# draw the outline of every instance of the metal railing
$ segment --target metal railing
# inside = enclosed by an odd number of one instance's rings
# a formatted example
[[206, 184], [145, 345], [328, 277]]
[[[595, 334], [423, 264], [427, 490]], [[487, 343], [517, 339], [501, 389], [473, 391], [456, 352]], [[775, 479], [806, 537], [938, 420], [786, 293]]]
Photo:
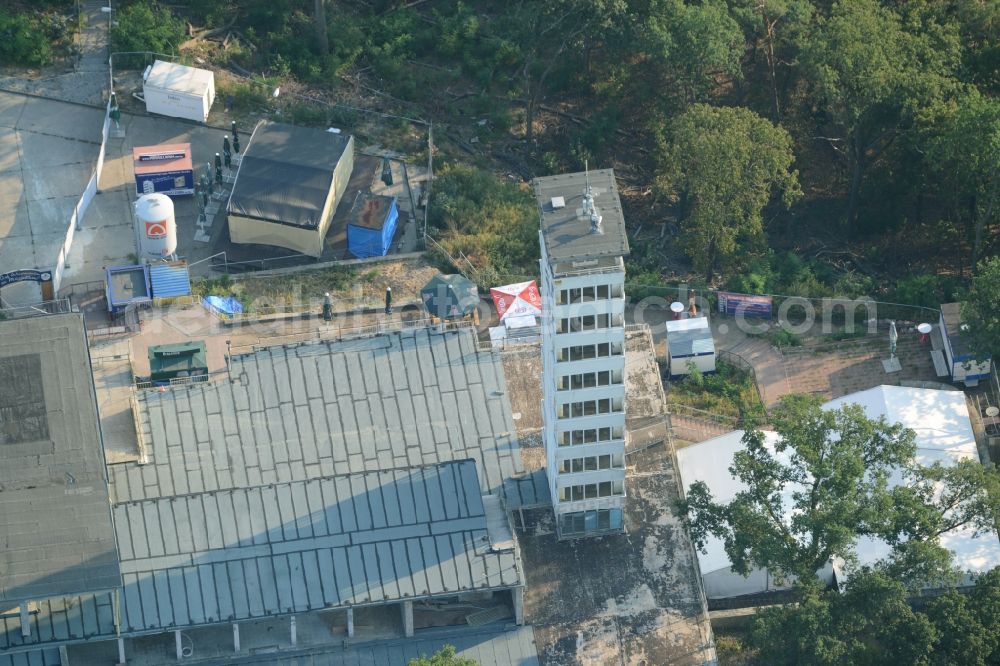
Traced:
[[15, 319], [38, 316], [68, 313], [72, 311], [72, 306], [69, 298], [60, 298], [54, 300], [41, 302], [33, 305], [15, 306], [0, 308], [0, 320], [9, 319]]
[[226, 374], [226, 371], [213, 373], [183, 377], [178, 377], [167, 380], [144, 380], [135, 382], [135, 386], [136, 390], [150, 390], [165, 389], [180, 386], [184, 386], [207, 383], [213, 375], [221, 375]]
[[266, 336], [258, 336], [254, 342], [232, 345], [229, 352], [234, 356], [258, 351], [275, 346], [313, 343], [320, 342], [336, 342], [419, 329], [433, 329], [441, 332], [476, 327], [472, 321], [443, 322], [430, 318], [420, 318], [418, 319], [407, 319], [379, 320], [371, 324], [358, 326], [345, 326], [329, 323], [320, 328], [293, 334]]

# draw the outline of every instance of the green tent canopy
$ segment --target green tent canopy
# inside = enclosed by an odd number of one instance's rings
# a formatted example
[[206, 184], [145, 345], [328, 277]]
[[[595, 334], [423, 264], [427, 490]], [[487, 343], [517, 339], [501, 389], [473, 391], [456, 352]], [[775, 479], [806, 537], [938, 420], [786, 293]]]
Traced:
[[463, 318], [474, 312], [479, 302], [478, 290], [474, 283], [461, 275], [438, 275], [426, 284], [421, 291], [421, 297], [425, 307], [431, 316], [446, 320]]
[[152, 346], [148, 350], [148, 355], [151, 374], [150, 381], [164, 381], [180, 377], [208, 376], [206, 345], [201, 341], [194, 342]]

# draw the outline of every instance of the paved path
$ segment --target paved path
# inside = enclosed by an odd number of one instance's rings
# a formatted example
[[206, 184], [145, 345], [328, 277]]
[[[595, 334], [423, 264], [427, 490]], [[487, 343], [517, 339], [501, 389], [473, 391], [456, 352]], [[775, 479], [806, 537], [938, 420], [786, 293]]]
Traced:
[[773, 347], [769, 341], [762, 337], [752, 337], [735, 326], [735, 321], [729, 318], [712, 317], [711, 324], [717, 348], [740, 356], [754, 367], [758, 384], [765, 403], [769, 407], [775, 404], [784, 396], [792, 392], [786, 372], [785, 360], [780, 352]]

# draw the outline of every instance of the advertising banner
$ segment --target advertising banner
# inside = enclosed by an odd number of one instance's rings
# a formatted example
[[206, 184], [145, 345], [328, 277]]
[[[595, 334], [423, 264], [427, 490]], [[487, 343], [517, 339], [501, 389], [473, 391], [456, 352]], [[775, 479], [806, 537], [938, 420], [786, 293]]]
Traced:
[[749, 317], [772, 318], [773, 300], [771, 296], [751, 295], [720, 291], [717, 295], [718, 299], [718, 310], [719, 314], [738, 315]]

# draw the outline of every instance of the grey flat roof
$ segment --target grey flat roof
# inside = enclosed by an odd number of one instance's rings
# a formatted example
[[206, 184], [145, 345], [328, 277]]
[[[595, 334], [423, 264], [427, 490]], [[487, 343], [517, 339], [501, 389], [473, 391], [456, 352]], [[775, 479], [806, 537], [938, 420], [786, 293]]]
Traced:
[[419, 329], [339, 342], [314, 342], [272, 347], [231, 358], [233, 380], [179, 387], [163, 392], [146, 390], [137, 395], [139, 430], [151, 462], [143, 466], [132, 463], [109, 466], [114, 503], [427, 464], [470, 458], [476, 460], [482, 493], [502, 493], [504, 480], [524, 472], [499, 354], [478, 351], [472, 329], [449, 330]]
[[0, 655], [0, 666], [60, 666], [61, 660], [58, 648], [46, 648], [48, 649], [35, 650], [28, 652], [21, 652], [8, 655]]
[[128, 632], [237, 620], [363, 604], [396, 602], [402, 599], [517, 586], [522, 583], [513, 550], [493, 553], [489, 547], [486, 515], [473, 459], [428, 466], [339, 476], [119, 504], [114, 510], [120, 543], [124, 586], [122, 626]]
[[116, 588], [121, 584], [111, 519], [96, 401], [82, 314], [74, 313], [0, 321], [0, 545], [0, 603], [34, 600]]
[[671, 324], [676, 322], [668, 322], [667, 329], [667, 344], [669, 355], [674, 358], [708, 354], [715, 353], [713, 334], [707, 323], [707, 318], [679, 320], [683, 322], [690, 322], [705, 323], [705, 327], [684, 327], [671, 331]]
[[[584, 172], [536, 178], [532, 183], [541, 216], [541, 228], [546, 250], [550, 260], [560, 262], [629, 255], [629, 250], [624, 219], [613, 169], [589, 171], [589, 180], [594, 192], [595, 205], [603, 219], [603, 234], [592, 234], [590, 220], [582, 214], [583, 199], [588, 180], [588, 174]], [[562, 197], [565, 203], [565, 207], [553, 209], [552, 199]]]
[[76, 641], [88, 639], [108, 639], [116, 636], [112, 592], [94, 594], [52, 598], [36, 602], [29, 616], [30, 636], [23, 637], [17, 612], [0, 616], [0, 650], [19, 649], [31, 646], [40, 646], [57, 642]]
[[[420, 329], [338, 342], [314, 342], [272, 347], [231, 358], [232, 380], [139, 393], [137, 399], [140, 434], [149, 456], [149, 464], [126, 463], [109, 466], [125, 583], [123, 623], [130, 631], [264, 615], [350, 603], [377, 603], [415, 595], [452, 593], [485, 581], [488, 586], [508, 587], [521, 584], [511, 554], [482, 558], [476, 549], [487, 546], [481, 494], [503, 494], [506, 480], [524, 473], [499, 355], [477, 351], [473, 330]], [[411, 493], [420, 486], [411, 469], [463, 460], [440, 469], [441, 480], [457, 488], [452, 497], [427, 485], [427, 503], [399, 501], [400, 487]], [[320, 565], [335, 576], [319, 578]], [[248, 583], [261, 594], [247, 597]], [[466, 514], [454, 501], [464, 497]], [[193, 601], [166, 602], [181, 595]]]

